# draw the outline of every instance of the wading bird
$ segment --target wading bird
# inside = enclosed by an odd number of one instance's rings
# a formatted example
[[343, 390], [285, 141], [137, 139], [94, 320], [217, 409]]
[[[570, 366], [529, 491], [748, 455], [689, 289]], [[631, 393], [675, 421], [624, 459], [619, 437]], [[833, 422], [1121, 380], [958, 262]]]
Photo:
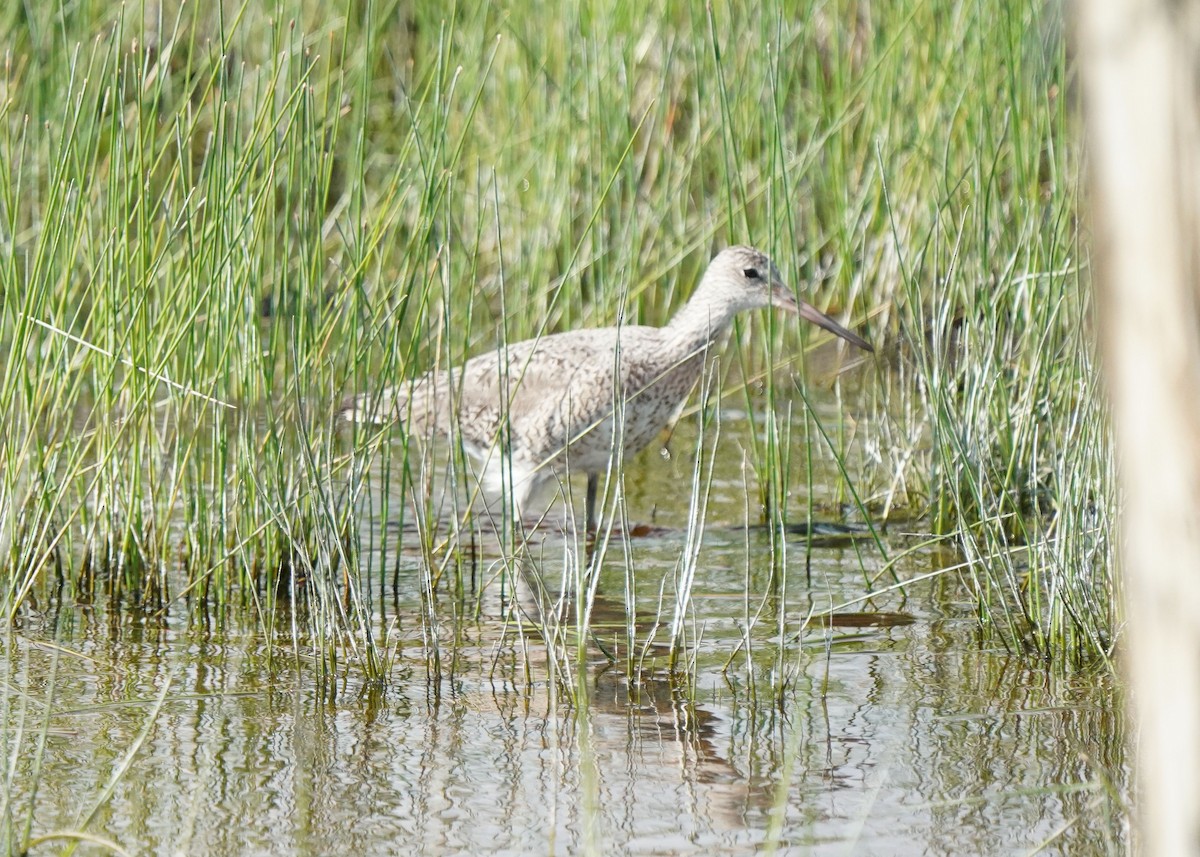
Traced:
[[701, 375], [705, 363], [739, 312], [770, 307], [793, 313], [869, 352], [872, 345], [791, 293], [773, 262], [759, 249], [733, 245], [714, 257], [691, 298], [664, 327], [633, 325], [575, 330], [523, 341], [472, 358], [459, 367], [402, 382], [379, 393], [354, 396], [344, 402], [339, 414], [351, 421], [385, 423], [399, 420], [411, 434], [457, 436], [477, 467], [476, 474], [485, 496], [496, 499], [507, 487], [517, 520], [547, 484], [572, 472], [587, 474], [586, 523], [594, 531], [598, 477], [625, 457], [641, 450], [678, 414]]

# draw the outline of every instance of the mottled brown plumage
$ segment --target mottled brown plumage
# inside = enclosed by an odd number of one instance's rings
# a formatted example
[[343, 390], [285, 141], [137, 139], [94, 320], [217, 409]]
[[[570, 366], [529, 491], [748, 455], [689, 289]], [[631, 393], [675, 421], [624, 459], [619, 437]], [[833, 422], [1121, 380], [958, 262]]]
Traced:
[[571, 331], [520, 342], [470, 359], [460, 367], [400, 383], [376, 395], [366, 394], [348, 399], [340, 411], [345, 418], [362, 422], [401, 421], [413, 434], [449, 436], [455, 426], [475, 463], [484, 493], [495, 499], [506, 486], [518, 515], [548, 481], [568, 471], [588, 474], [588, 526], [593, 526], [597, 475], [615, 462], [644, 448], [676, 415], [701, 374], [705, 360], [739, 312], [772, 306], [798, 314], [867, 351], [871, 345], [807, 304], [795, 298], [768, 257], [754, 248], [738, 246], [722, 250], [712, 261], [688, 303], [663, 327], [632, 325]]

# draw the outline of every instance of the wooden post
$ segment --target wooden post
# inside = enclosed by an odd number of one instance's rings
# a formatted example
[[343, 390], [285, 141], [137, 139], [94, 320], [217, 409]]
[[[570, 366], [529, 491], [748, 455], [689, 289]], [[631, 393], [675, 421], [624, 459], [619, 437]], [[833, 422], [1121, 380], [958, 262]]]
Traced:
[[1101, 341], [1113, 409], [1122, 494], [1122, 563], [1129, 626], [1121, 656], [1130, 684], [1139, 781], [1138, 836], [1143, 852], [1154, 855], [1200, 854], [1200, 310], [1200, 7], [1193, 3], [1152, 0], [1084, 0], [1076, 8], [1091, 175], [1094, 279], [1097, 291]]

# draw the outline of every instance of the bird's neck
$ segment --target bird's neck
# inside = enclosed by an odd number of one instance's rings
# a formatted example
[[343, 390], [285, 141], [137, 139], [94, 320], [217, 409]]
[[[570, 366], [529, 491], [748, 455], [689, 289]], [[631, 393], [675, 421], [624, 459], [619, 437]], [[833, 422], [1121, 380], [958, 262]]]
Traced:
[[671, 346], [687, 353], [704, 351], [719, 342], [730, 326], [737, 309], [726, 300], [720, 300], [701, 284], [694, 295], [672, 318], [665, 329], [666, 337]]

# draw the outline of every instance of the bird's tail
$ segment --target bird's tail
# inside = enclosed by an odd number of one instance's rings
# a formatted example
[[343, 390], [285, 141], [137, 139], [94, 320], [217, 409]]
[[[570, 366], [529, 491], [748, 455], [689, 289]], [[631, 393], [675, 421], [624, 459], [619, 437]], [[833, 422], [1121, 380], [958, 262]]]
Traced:
[[337, 412], [338, 418], [348, 422], [364, 424], [384, 424], [400, 420], [406, 411], [409, 398], [408, 391], [399, 387], [392, 387], [377, 393], [362, 393], [349, 396], [342, 401]]
[[425, 433], [445, 434], [449, 431], [447, 419], [448, 407], [437, 395], [437, 379], [427, 376], [420, 379], [407, 381], [380, 391], [352, 395], [343, 400], [337, 412], [339, 418], [348, 422], [383, 425], [400, 422], [410, 431]]

